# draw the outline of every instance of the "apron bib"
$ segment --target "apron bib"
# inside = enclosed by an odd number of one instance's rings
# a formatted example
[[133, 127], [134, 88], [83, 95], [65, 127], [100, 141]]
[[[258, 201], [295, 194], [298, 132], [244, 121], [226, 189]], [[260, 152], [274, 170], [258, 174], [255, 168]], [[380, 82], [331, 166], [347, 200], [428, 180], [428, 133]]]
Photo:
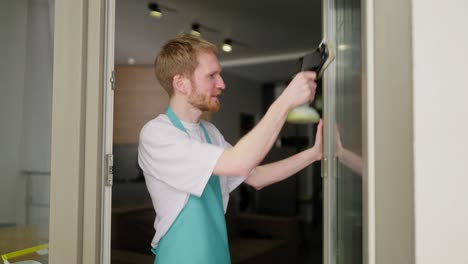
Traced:
[[[156, 255], [155, 264], [199, 264], [227, 264], [231, 263], [228, 244], [222, 196], [220, 188], [219, 177], [212, 174], [201, 196], [197, 197], [190, 194], [187, 203], [167, 232], [161, 239], [156, 249], [151, 250]], [[186, 129], [170, 107], [165, 112], [174, 126], [187, 133]], [[211, 140], [204, 125], [200, 121], [200, 125], [205, 135], [206, 141], [211, 144]]]

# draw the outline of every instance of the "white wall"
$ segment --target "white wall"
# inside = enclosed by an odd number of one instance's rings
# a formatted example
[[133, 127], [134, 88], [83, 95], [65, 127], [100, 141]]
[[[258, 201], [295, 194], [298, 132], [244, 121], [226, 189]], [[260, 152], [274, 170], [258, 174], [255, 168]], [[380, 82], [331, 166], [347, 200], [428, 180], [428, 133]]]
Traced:
[[50, 170], [50, 144], [51, 128], [52, 94], [52, 62], [53, 58], [52, 49], [52, 40], [49, 19], [49, 5], [47, 0], [33, 0], [29, 2], [27, 18], [28, 22], [26, 52], [26, 72], [23, 78], [25, 79], [25, 91], [23, 99], [23, 109], [22, 150], [22, 169], [46, 172]]
[[[22, 172], [18, 186], [18, 190], [26, 190], [25, 201], [21, 201], [20, 205], [27, 205], [25, 216], [21, 213], [25, 210], [17, 211], [17, 224], [33, 224], [39, 226], [39, 234], [41, 238], [48, 239], [49, 223], [50, 173], [51, 147], [52, 88], [52, 73], [53, 49], [50, 25], [49, 4], [48, 0], [29, 0], [27, 20], [26, 69], [24, 77], [25, 81], [25, 86], [23, 100], [23, 108], [20, 156], [20, 168]], [[33, 173], [25, 174], [25, 170]], [[24, 185], [25, 180], [29, 182]]]
[[[373, 142], [369, 142], [374, 156], [366, 161], [374, 160], [374, 171], [369, 172], [369, 182], [370, 188], [376, 188], [365, 195], [375, 195], [374, 202], [369, 210], [375, 214], [375, 219], [371, 219], [366, 223], [376, 223], [367, 227], [371, 236], [369, 242], [375, 249], [375, 260], [376, 264], [414, 263], [414, 212], [413, 145], [412, 86], [411, 19], [411, 3], [406, 0], [374, 0], [373, 15], [373, 20], [367, 23], [373, 23], [373, 67], [374, 79], [370, 85], [375, 86], [373, 92], [374, 104], [367, 107], [368, 111], [374, 111], [371, 123], [374, 130]], [[366, 77], [369, 72], [362, 74]]]
[[[47, 0], [37, 0], [21, 1], [11, 0], [2, 2], [1, 13], [2, 37], [1, 50], [5, 52], [0, 68], [2, 86], [0, 99], [2, 130], [0, 160], [1, 164], [0, 193], [0, 224], [10, 225], [39, 224], [41, 235], [47, 239], [48, 233], [49, 205], [50, 153], [52, 90], [52, 40], [50, 27], [49, 4]], [[25, 171], [41, 172], [25, 174]], [[30, 206], [26, 207], [29, 200]]]
[[412, 15], [413, 28], [414, 132], [415, 205], [415, 214], [416, 264], [446, 263], [456, 264], [468, 263], [468, 103], [468, 14], [468, 2], [464, 0], [437, 1], [433, 0], [413, 0]]
[[2, 55], [2, 59], [0, 63], [0, 124], [1, 122], [0, 152], [0, 224], [10, 224], [15, 223], [15, 203], [11, 200], [18, 195], [17, 184], [20, 175], [19, 160], [20, 141], [22, 124], [23, 98], [25, 82], [24, 78], [26, 67], [26, 49], [27, 7], [27, 0], [15, 0], [13, 1], [0, 1], [0, 50]]

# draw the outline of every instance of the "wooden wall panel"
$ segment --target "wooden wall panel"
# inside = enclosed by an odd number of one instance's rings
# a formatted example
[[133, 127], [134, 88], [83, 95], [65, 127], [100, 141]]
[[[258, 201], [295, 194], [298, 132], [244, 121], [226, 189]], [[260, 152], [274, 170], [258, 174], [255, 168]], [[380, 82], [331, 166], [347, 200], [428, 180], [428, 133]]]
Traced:
[[139, 139], [139, 133], [144, 124], [155, 117], [159, 114], [164, 112], [167, 107], [169, 102], [169, 98], [167, 94], [157, 81], [155, 76], [153, 66], [115, 66], [115, 72], [116, 84], [114, 96], [114, 116], [113, 139], [114, 144], [137, 144]]

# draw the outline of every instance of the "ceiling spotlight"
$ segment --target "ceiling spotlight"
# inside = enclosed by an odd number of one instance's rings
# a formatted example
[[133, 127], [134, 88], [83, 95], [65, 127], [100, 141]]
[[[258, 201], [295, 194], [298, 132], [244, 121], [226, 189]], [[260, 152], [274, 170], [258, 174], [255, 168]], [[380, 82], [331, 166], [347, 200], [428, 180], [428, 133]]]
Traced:
[[148, 5], [148, 7], [150, 10], [150, 16], [156, 18], [161, 18], [162, 14], [162, 12], [158, 4], [154, 2], [150, 2]]
[[224, 52], [228, 52], [227, 53], [232, 51], [232, 40], [229, 38], [225, 39], [225, 40], [222, 46], [223, 47], [221, 47]]
[[177, 12], [177, 10], [173, 8], [166, 6], [164, 6], [155, 2], [149, 2], [148, 5], [149, 11], [150, 9], [150, 16], [156, 18], [161, 18], [162, 14], [162, 10], [168, 11], [171, 12]]
[[196, 23], [192, 23], [192, 25], [190, 34], [194, 36], [200, 37], [201, 36], [200, 25], [199, 23], [195, 22]]
[[203, 32], [219, 33], [221, 32], [217, 29], [203, 25], [202, 24], [198, 22], [195, 22], [191, 24], [191, 29], [190, 34], [192, 34], [194, 36], [201, 36], [201, 32], [203, 29]]

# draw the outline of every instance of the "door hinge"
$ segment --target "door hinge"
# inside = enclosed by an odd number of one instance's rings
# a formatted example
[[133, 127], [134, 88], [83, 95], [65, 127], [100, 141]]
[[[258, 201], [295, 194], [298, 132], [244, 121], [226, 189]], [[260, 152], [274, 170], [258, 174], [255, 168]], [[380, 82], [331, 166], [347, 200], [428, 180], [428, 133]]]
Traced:
[[113, 154], [107, 154], [106, 157], [106, 174], [105, 185], [108, 186], [112, 186], [113, 184]]
[[115, 90], [115, 74], [114, 69], [111, 73], [110, 84], [111, 82], [111, 89], [114, 90]]

